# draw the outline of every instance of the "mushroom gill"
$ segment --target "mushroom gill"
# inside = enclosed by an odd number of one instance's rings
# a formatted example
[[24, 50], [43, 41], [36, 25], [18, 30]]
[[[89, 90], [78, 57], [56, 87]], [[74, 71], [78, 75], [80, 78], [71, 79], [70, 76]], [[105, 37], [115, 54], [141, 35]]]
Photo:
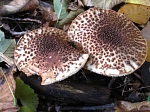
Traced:
[[78, 71], [83, 67], [87, 60], [89, 55], [87, 54], [83, 54], [79, 52], [73, 47], [69, 44], [65, 38], [67, 38], [67, 34], [63, 31], [56, 28], [48, 27], [44, 27], [32, 31], [26, 34], [20, 38], [16, 47], [14, 54], [15, 63], [19, 70], [24, 72], [27, 76], [31, 76], [32, 74], [36, 74], [42, 77], [42, 83], [40, 84], [45, 85], [50, 84], [55, 82], [60, 81], [72, 75]]
[[78, 49], [82, 51], [87, 52], [90, 54], [89, 58], [86, 64], [85, 63], [85, 68], [96, 73], [101, 74], [108, 76], [121, 76], [129, 74], [133, 72], [137, 69], [144, 63], [147, 53], [147, 44], [145, 39], [142, 35], [139, 29], [129, 20], [122, 14], [116, 12], [112, 10], [106, 10], [98, 8], [92, 8], [82, 13], [75, 18], [70, 26], [70, 27], [68, 31], [69, 38], [68, 36], [69, 41], [73, 42], [77, 48]]

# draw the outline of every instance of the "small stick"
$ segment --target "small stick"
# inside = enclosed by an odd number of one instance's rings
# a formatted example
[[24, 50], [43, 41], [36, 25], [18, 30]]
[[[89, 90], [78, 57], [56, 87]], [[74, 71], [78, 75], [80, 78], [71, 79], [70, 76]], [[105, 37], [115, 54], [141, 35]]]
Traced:
[[39, 20], [28, 18], [20, 19], [22, 18], [13, 18], [5, 17], [1, 17], [2, 19], [6, 19], [16, 21], [25, 21], [36, 22], [40, 24], [41, 24], [41, 21]]
[[59, 107], [61, 108], [57, 107], [59, 108], [55, 107], [58, 109], [55, 109], [61, 111], [64, 110], [66, 111], [71, 110], [87, 110], [85, 111], [89, 110], [87, 111], [92, 110], [100, 110], [108, 108], [112, 108], [116, 106], [118, 104], [114, 103], [110, 103], [112, 104], [108, 104], [99, 106], [91, 106], [77, 107]]
[[112, 78], [109, 83], [108, 86], [108, 88], [111, 88], [112, 84], [115, 82], [116, 78], [117, 77], [112, 77]]
[[15, 36], [18, 35], [20, 36], [26, 34], [27, 32], [26, 31], [18, 32], [13, 31], [9, 30], [10, 33]]

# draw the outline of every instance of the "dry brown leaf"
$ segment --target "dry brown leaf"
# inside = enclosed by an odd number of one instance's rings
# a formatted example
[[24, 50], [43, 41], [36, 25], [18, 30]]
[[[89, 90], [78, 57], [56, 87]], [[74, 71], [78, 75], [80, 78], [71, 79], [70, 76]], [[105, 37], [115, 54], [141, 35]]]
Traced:
[[141, 30], [143, 36], [146, 38], [148, 47], [148, 51], [146, 61], [150, 62], [150, 25], [147, 25], [146, 27]]
[[13, 59], [6, 56], [2, 53], [0, 51], [0, 62], [3, 61], [8, 64], [7, 65], [7, 66], [11, 66], [14, 65], [14, 60]]
[[44, 21], [43, 25], [44, 23], [44, 26], [53, 26], [56, 22], [58, 20], [57, 16], [52, 7], [52, 6], [43, 2], [40, 2], [40, 4], [39, 8], [41, 11], [41, 13]]
[[[4, 73], [0, 67], [0, 111], [5, 112], [16, 112], [20, 109], [16, 106], [14, 106], [14, 100], [12, 96], [12, 94], [10, 90], [10, 89], [11, 88], [13, 92], [15, 91], [16, 87], [15, 81], [12, 74], [13, 74], [14, 70], [15, 70], [13, 66], [9, 71], [8, 73]], [[4, 74], [7, 78], [7, 80], [6, 82], [6, 77], [5, 79]], [[9, 83], [9, 85], [7, 84]], [[10, 88], [8, 87], [10, 86]], [[7, 82], [8, 81], [8, 83]]]
[[71, 10], [76, 10], [82, 7], [84, 7], [84, 6], [81, 1], [82, 0], [76, 0], [73, 2], [69, 3], [68, 9]]
[[84, 5], [86, 6], [93, 7], [94, 6], [92, 0], [81, 0]]
[[148, 6], [143, 5], [131, 4], [125, 4], [124, 6], [120, 8], [118, 12], [121, 13], [125, 14], [127, 18], [128, 18], [134, 22], [138, 24], [144, 24], [149, 20], [150, 14], [150, 7]]
[[78, 8], [84, 7], [84, 6], [81, 0], [78, 0]]
[[81, 13], [85, 11], [83, 9], [79, 9], [75, 11], [70, 11], [68, 15], [63, 19], [60, 21], [59, 20], [58, 26], [59, 28], [63, 28], [64, 25], [71, 22], [73, 19]]
[[63, 29], [62, 27], [63, 31], [65, 31], [65, 32], [69, 29], [71, 22], [68, 22], [70, 23], [65, 23], [67, 24], [63, 25]]
[[150, 111], [150, 102], [146, 101], [134, 103], [129, 102], [125, 101], [119, 101], [118, 103], [118, 107], [116, 111], [117, 112], [138, 112], [136, 111], [141, 112], [145, 112], [148, 111], [146, 112]]
[[28, 11], [32, 11], [36, 10], [39, 5], [39, 1], [37, 0], [31, 0], [18, 12]]
[[143, 5], [150, 6], [150, 0], [125, 0], [126, 4], [127, 3], [139, 4]]
[[78, 7], [77, 3], [78, 5], [77, 0], [73, 1], [75, 2], [70, 2], [68, 6], [68, 9], [71, 10], [77, 10], [78, 8]]
[[0, 3], [0, 16], [9, 15], [15, 13], [25, 6], [29, 1], [30, 0], [10, 0], [12, 1], [8, 0], [1, 0]]
[[149, 23], [146, 27], [141, 30], [142, 34], [147, 40], [148, 41], [150, 41], [150, 25]]
[[126, 1], [124, 0], [82, 0], [82, 1], [85, 6], [88, 6], [93, 7], [91, 6], [98, 7], [104, 9], [110, 9], [116, 5], [120, 3]]

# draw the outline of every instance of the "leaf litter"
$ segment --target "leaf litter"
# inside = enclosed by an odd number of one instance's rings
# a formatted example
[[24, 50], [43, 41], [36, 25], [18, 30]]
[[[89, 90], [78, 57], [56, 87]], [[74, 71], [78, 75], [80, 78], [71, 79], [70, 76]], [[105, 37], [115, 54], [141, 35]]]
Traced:
[[25, 84], [21, 79], [16, 78], [16, 94], [15, 94], [16, 96], [20, 101], [22, 105], [20, 108], [21, 109], [17, 112], [26, 112], [24, 111], [31, 112], [35, 112], [38, 105], [38, 97], [36, 93], [34, 93], [34, 90], [30, 88], [30, 86]]
[[13, 77], [13, 72], [14, 74], [15, 68], [13, 67], [11, 67], [8, 72], [5, 73], [2, 69], [1, 67], [0, 70], [0, 80], [1, 78], [0, 83], [0, 111], [5, 112], [10, 112], [8, 111], [15, 112], [19, 110], [19, 108], [17, 105], [16, 107], [16, 98], [14, 96], [15, 91], [16, 87], [16, 83]]
[[[1, 51], [0, 59], [2, 59], [0, 62], [4, 61], [5, 63], [9, 63], [9, 57], [13, 57], [13, 53], [16, 42], [23, 33], [23, 32], [30, 31], [39, 27], [46, 26], [55, 27], [57, 21], [57, 27], [66, 31], [74, 18], [81, 13], [90, 7], [99, 7], [105, 9], [111, 9], [122, 2], [125, 5], [118, 8], [119, 12], [125, 14], [130, 20], [137, 24], [144, 25], [142, 29], [143, 36], [147, 39], [148, 47], [150, 46], [149, 38], [149, 34], [150, 30], [149, 25], [148, 26], [150, 7], [149, 9], [150, 1], [148, 0], [143, 1], [137, 0], [113, 0], [115, 1], [109, 0], [72, 0], [74, 1], [66, 0], [54, 0], [54, 2], [48, 1], [44, 1], [33, 0], [30, 5], [25, 6], [28, 8], [20, 9], [29, 1], [24, 1], [23, 6], [15, 8], [14, 10], [6, 10], [11, 12], [5, 13], [7, 11], [2, 9], [0, 13], [2, 16], [0, 20], [2, 24], [7, 24], [11, 28], [6, 30], [3, 26], [0, 31], [0, 37], [1, 41], [0, 46]], [[143, 72], [139, 69], [134, 73], [124, 77], [120, 77], [115, 80], [110, 87], [112, 92], [112, 96], [111, 99], [117, 99], [118, 104], [115, 108], [113, 107], [109, 110], [113, 109], [114, 112], [135, 111], [133, 110], [143, 111], [143, 106], [146, 112], [150, 110], [149, 103], [148, 99], [150, 95], [145, 94], [150, 91], [148, 91], [150, 79], [145, 85], [145, 80], [150, 78]], [[21, 100], [22, 106], [20, 111], [26, 110], [30, 107], [28, 111], [31, 112], [36, 110], [38, 104], [38, 100], [37, 96], [34, 92], [29, 86], [25, 86], [23, 82], [18, 78], [16, 81], [20, 87], [20, 85], [27, 87], [27, 94], [25, 94], [19, 91], [16, 96]], [[55, 103], [51, 104], [52, 106], [47, 106], [47, 110], [52, 111], [53, 105], [54, 106], [59, 108], [59, 105], [63, 105], [63, 101], [59, 102], [55, 100]], [[149, 55], [149, 50], [148, 48], [147, 64], [142, 66], [142, 70], [145, 66], [148, 67], [145, 71], [150, 67], [149, 60], [150, 62]], [[8, 91], [8, 95], [10, 98], [11, 106], [14, 110], [14, 105], [11, 104], [13, 100], [11, 95]], [[19, 95], [20, 92], [22, 95], [28, 95], [21, 98]], [[85, 74], [89, 81], [91, 80], [91, 76], [89, 77]], [[14, 3], [9, 4], [14, 8]], [[106, 80], [106, 77], [102, 77], [103, 80]], [[47, 101], [41, 98], [40, 101]], [[9, 56], [8, 59], [4, 56]], [[109, 81], [108, 82], [112, 80], [108, 77]], [[3, 85], [1, 84], [0, 91]], [[9, 87], [5, 85], [6, 89]], [[35, 6], [30, 8], [31, 5]], [[77, 75], [76, 77], [81, 80]], [[15, 3], [18, 0], [14, 0]], [[3, 15], [7, 15], [4, 18]], [[9, 51], [8, 49], [12, 45]], [[3, 6], [4, 1], [1, 5]], [[96, 76], [92, 74], [93, 77]], [[11, 78], [12, 82], [14, 80]], [[1, 108], [6, 108], [5, 106]], [[19, 1], [17, 5], [20, 3]], [[5, 52], [8, 51], [9, 53]], [[9, 85], [14, 86], [15, 85]], [[12, 89], [15, 90], [15, 88]], [[87, 73], [90, 74], [92, 73]]]

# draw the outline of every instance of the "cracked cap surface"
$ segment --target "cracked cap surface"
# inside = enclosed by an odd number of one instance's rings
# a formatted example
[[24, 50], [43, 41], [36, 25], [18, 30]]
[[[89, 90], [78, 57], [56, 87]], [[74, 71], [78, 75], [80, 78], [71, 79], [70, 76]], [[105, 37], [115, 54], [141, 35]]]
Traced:
[[122, 14], [116, 12], [112, 10], [105, 10], [97, 8], [92, 8], [77, 16], [73, 21], [68, 31], [69, 38], [69, 41], [73, 42], [78, 49], [84, 52], [86, 52], [90, 54], [88, 61], [85, 65], [85, 68], [96, 73], [101, 74], [108, 76], [121, 76], [129, 74], [133, 72], [137, 69], [144, 63], [147, 53], [147, 44], [145, 39], [142, 35], [139, 29], [129, 20]]
[[87, 54], [83, 54], [79, 52], [69, 44], [68, 43], [65, 39], [67, 37], [67, 33], [61, 30], [55, 28], [49, 27], [44, 27], [32, 31], [26, 34], [20, 38], [16, 47], [14, 54], [15, 63], [19, 70], [24, 72], [27, 76], [29, 76], [33, 74], [36, 74], [42, 77], [42, 83], [40, 84], [45, 85], [50, 84], [55, 82], [60, 81], [72, 75], [77, 72], [83, 67], [87, 60], [89, 55]]

